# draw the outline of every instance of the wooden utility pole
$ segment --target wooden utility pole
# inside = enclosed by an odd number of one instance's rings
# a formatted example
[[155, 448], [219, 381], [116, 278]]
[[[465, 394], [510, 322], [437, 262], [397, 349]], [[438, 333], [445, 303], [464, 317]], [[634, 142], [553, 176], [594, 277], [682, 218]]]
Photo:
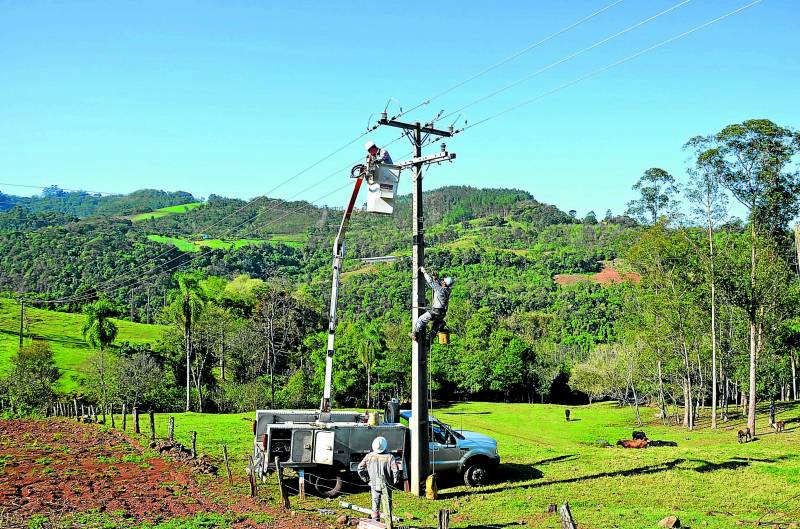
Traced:
[[23, 347], [24, 323], [24, 310], [25, 302], [24, 298], [20, 297], [19, 300], [20, 305], [19, 328], [19, 348]]
[[[414, 158], [400, 167], [413, 167], [412, 192], [412, 325], [426, 309], [426, 291], [424, 277], [419, 270], [424, 264], [424, 251], [425, 247], [424, 234], [423, 193], [423, 165], [452, 160], [456, 155], [448, 153], [442, 147], [442, 152], [426, 157], [422, 157], [422, 145], [429, 136], [450, 137], [453, 133], [452, 128], [448, 131], [436, 129], [419, 123], [405, 123], [387, 119], [385, 113], [380, 120], [380, 124], [404, 129], [414, 148]], [[429, 462], [428, 371], [427, 357], [428, 345], [428, 332], [421, 333], [412, 343], [412, 415], [410, 421], [411, 444], [410, 475], [410, 482], [411, 493], [421, 497], [424, 493], [423, 484], [428, 476]]]

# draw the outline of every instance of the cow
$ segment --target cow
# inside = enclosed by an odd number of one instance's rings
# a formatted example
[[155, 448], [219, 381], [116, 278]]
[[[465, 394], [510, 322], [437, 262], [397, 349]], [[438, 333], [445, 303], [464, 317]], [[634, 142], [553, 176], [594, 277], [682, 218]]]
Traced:
[[737, 434], [738, 440], [739, 443], [748, 442], [752, 441], [753, 435], [748, 426], [743, 430], [739, 430]]
[[632, 440], [618, 440], [617, 445], [626, 448], [638, 449], [647, 448], [649, 441], [647, 440], [636, 439]]

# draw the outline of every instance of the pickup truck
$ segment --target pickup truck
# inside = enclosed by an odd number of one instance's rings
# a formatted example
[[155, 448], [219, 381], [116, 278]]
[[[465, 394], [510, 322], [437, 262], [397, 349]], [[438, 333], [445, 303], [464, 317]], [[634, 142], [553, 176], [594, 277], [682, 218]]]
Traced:
[[[368, 425], [366, 416], [357, 412], [335, 412], [326, 414], [305, 410], [258, 410], [253, 425], [254, 443], [252, 472], [263, 479], [267, 473], [275, 470], [275, 459], [279, 461], [282, 467], [304, 471], [307, 480], [320, 496], [333, 497], [342, 490], [345, 481], [357, 481], [355, 474], [358, 464], [371, 449], [371, 440], [380, 435], [387, 439], [389, 452], [406, 463], [410, 444], [407, 422], [410, 418], [410, 411], [401, 411], [399, 415], [400, 422], [381, 422], [376, 425]], [[430, 472], [462, 474], [465, 485], [476, 486], [483, 484], [491, 471], [500, 461], [495, 440], [485, 435], [474, 432], [456, 430], [430, 416]]]
[[[429, 471], [439, 473], [456, 473], [462, 475], [466, 486], [478, 486], [484, 484], [492, 470], [499, 465], [500, 459], [497, 449], [497, 441], [489, 436], [479, 433], [465, 430], [456, 430], [430, 416], [429, 421], [431, 426], [430, 439], [430, 464]], [[407, 423], [411, 417], [411, 413], [408, 409], [400, 412], [401, 422]]]

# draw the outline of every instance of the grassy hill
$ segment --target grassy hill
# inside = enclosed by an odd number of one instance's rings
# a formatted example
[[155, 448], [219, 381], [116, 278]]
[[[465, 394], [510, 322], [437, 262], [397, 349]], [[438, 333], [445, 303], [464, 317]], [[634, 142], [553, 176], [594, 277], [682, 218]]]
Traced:
[[[81, 333], [85, 317], [81, 314], [71, 314], [26, 307], [27, 326], [25, 336], [26, 341], [34, 338], [46, 341], [53, 351], [57, 367], [63, 370], [57, 389], [66, 392], [78, 390], [87, 370], [87, 361], [95, 352], [85, 341]], [[0, 374], [6, 373], [10, 367], [10, 359], [18, 349], [19, 313], [19, 304], [14, 300], [0, 297]], [[162, 326], [133, 323], [123, 320], [114, 320], [119, 330], [116, 342], [153, 343], [160, 335]]]
[[131, 219], [134, 222], [159, 218], [169, 215], [180, 214], [185, 213], [193, 209], [200, 207], [203, 203], [199, 202], [191, 202], [185, 204], [163, 207], [150, 212], [142, 213], [133, 216]]

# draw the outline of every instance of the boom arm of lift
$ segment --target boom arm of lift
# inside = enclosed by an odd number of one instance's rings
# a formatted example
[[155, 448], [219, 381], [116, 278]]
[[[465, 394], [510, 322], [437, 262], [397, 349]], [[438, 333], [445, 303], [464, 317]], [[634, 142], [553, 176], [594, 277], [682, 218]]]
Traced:
[[333, 246], [333, 272], [332, 287], [330, 303], [326, 361], [325, 370], [325, 379], [323, 396], [320, 406], [320, 413], [331, 413], [331, 392], [335, 335], [339, 282], [345, 247], [344, 241], [356, 200], [366, 172], [366, 168], [359, 171], [355, 178], [355, 182], [349, 203], [344, 212], [340, 227]]

